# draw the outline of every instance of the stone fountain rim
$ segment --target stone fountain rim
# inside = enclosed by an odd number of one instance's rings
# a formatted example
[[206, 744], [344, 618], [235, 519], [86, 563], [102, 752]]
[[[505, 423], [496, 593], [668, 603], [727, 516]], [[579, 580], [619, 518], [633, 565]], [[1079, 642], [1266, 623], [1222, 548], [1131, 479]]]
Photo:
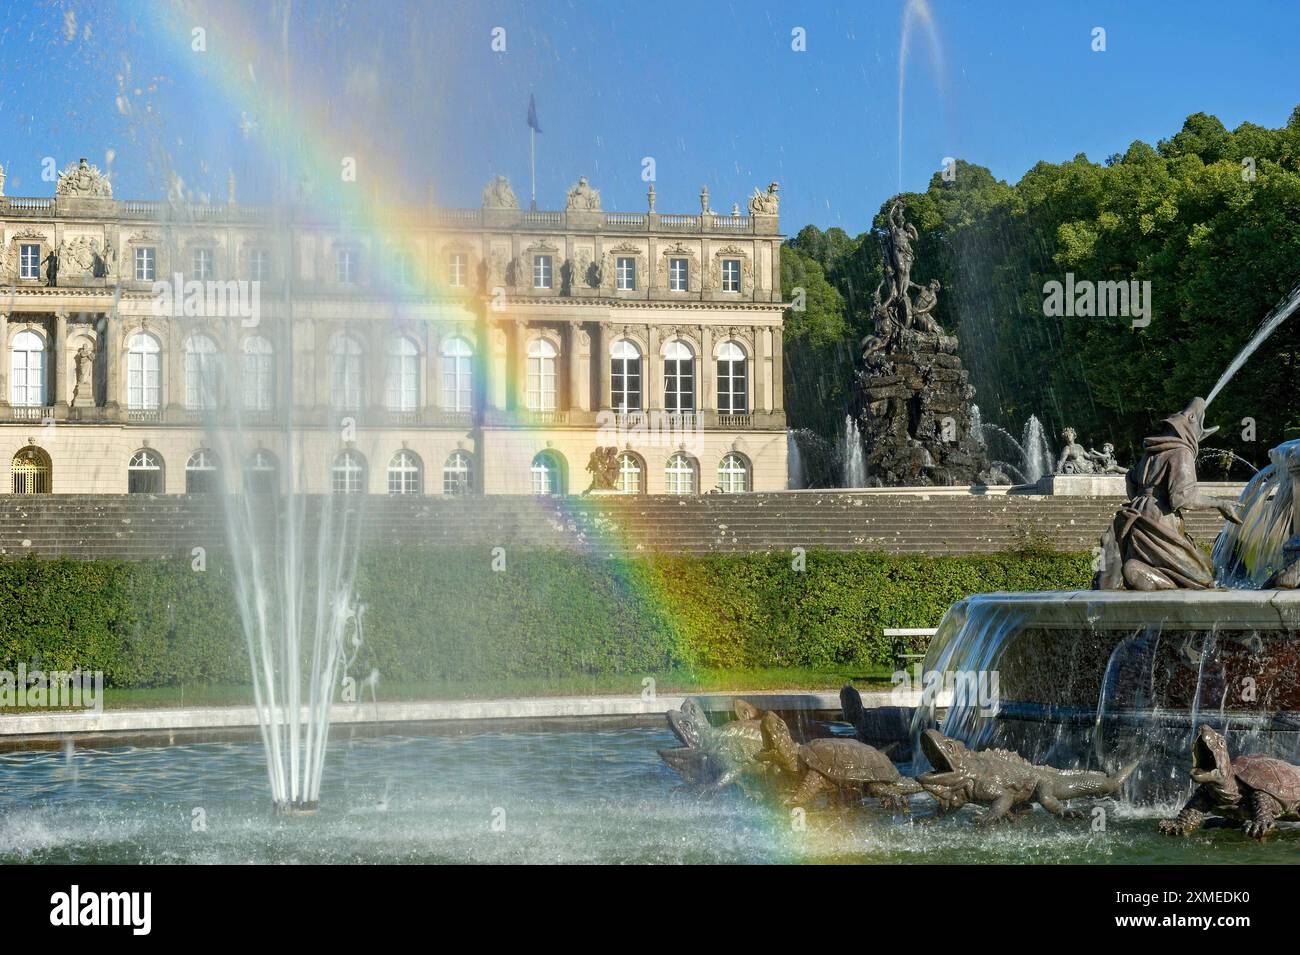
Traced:
[[973, 607], [1000, 606], [1019, 619], [1017, 628], [1036, 627], [1047, 629], [1096, 629], [1105, 630], [1159, 626], [1163, 629], [1212, 630], [1300, 629], [1300, 590], [1182, 590], [1155, 592], [1073, 590], [1038, 592], [998, 592], [973, 595], [953, 604], [945, 618]]

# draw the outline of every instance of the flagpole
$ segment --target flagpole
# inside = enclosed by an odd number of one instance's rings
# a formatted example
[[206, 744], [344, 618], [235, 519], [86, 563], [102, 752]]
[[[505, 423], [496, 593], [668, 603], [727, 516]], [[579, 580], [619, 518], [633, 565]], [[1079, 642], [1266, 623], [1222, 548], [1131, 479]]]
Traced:
[[536, 128], [530, 125], [530, 163], [531, 185], [531, 201], [530, 208], [536, 211], [536, 193], [535, 170], [535, 140]]

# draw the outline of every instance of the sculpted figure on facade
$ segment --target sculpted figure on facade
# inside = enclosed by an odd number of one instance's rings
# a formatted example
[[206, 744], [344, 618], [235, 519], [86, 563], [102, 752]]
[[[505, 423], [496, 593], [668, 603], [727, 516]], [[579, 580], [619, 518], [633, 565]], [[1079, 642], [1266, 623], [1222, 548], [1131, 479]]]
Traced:
[[56, 195], [89, 198], [112, 198], [111, 184], [106, 176], [94, 165], [88, 163], [86, 158], [82, 157], [78, 164], [69, 164], [59, 175], [56, 187]]
[[748, 206], [751, 215], [778, 215], [779, 203], [779, 184], [775, 181], [771, 181], [766, 192], [756, 190], [753, 196], [749, 199]]
[[487, 209], [519, 209], [519, 204], [508, 178], [502, 175], [497, 175], [486, 185], [482, 193], [482, 208]]
[[586, 176], [580, 176], [578, 182], [567, 191], [566, 210], [571, 211], [601, 211], [600, 191], [590, 185]]
[[73, 393], [73, 406], [93, 405], [93, 385], [92, 380], [95, 355], [94, 347], [87, 341], [82, 343], [74, 356], [75, 374], [75, 383]]

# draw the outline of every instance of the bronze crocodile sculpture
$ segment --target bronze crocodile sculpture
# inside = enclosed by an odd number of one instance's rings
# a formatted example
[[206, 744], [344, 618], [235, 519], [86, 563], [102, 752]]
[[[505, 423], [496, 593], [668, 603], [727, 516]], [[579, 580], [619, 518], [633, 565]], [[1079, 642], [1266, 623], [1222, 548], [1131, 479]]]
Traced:
[[1077, 818], [1083, 814], [1067, 808], [1066, 803], [1072, 799], [1109, 797], [1118, 792], [1137, 766], [1136, 760], [1114, 774], [1085, 770], [1064, 770], [1033, 764], [1017, 753], [1002, 749], [990, 749], [977, 752], [933, 729], [928, 729], [921, 736], [921, 748], [935, 770], [917, 777], [917, 782], [936, 799], [942, 812], [956, 810], [970, 801], [989, 807], [977, 820], [981, 825], [997, 821], [1019, 807], [1029, 807], [1035, 802], [1058, 817]]
[[1243, 831], [1252, 838], [1261, 839], [1275, 828], [1275, 821], [1300, 821], [1300, 767], [1276, 758], [1260, 755], [1244, 755], [1231, 759], [1225, 738], [1208, 725], [1201, 725], [1192, 747], [1191, 779], [1200, 785], [1174, 819], [1161, 821], [1159, 829], [1169, 835], [1188, 835], [1201, 827], [1209, 817], [1216, 816], [1244, 823]]

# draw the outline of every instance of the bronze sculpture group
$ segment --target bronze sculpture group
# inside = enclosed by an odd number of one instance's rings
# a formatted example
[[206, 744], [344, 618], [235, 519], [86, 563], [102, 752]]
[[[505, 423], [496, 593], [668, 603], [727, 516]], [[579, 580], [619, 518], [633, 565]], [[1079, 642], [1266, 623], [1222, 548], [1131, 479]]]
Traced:
[[[987, 825], [1030, 812], [1035, 804], [1060, 819], [1079, 819], [1084, 815], [1071, 801], [1116, 798], [1139, 764], [1133, 760], [1112, 772], [1060, 768], [1033, 763], [1012, 750], [997, 748], [975, 750], [931, 727], [921, 734], [920, 747], [932, 769], [912, 777], [904, 776], [887, 754], [863, 741], [852, 716], [863, 708], [857, 689], [846, 685], [840, 693], [843, 718], [857, 730], [854, 736], [839, 735], [816, 723], [802, 726], [798, 740], [780, 713], [764, 712], [744, 700], [734, 701], [734, 719], [714, 727], [699, 702], [691, 698], [667, 714], [669, 727], [682, 745], [658, 751], [662, 759], [682, 777], [684, 790], [710, 795], [736, 783], [748, 792], [776, 795], [784, 806], [808, 809], [824, 798], [831, 806], [859, 805], [872, 798], [891, 811], [910, 810], [910, 797], [924, 793], [935, 801], [934, 819], [973, 803], [985, 807], [975, 824]], [[1255, 755], [1231, 757], [1224, 737], [1207, 725], [1201, 725], [1193, 744], [1190, 777], [1199, 787], [1175, 818], [1159, 822], [1158, 830], [1169, 835], [1189, 835], [1214, 817], [1239, 824], [1246, 835], [1260, 840], [1273, 831], [1278, 821], [1300, 821], [1300, 767], [1275, 758]]]

